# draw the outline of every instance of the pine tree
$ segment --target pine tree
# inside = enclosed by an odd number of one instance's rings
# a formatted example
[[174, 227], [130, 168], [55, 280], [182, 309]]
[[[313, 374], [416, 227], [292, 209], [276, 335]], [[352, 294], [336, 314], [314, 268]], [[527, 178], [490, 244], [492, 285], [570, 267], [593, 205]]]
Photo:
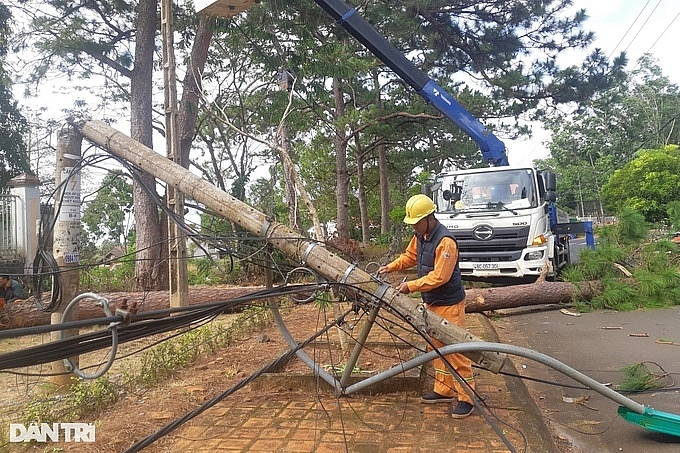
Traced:
[[29, 173], [30, 171], [27, 149], [23, 138], [28, 129], [27, 122], [20, 112], [11, 90], [11, 82], [5, 69], [4, 63], [8, 47], [7, 43], [12, 19], [10, 10], [4, 4], [0, 4], [0, 188], [5, 187], [10, 179], [22, 173]]

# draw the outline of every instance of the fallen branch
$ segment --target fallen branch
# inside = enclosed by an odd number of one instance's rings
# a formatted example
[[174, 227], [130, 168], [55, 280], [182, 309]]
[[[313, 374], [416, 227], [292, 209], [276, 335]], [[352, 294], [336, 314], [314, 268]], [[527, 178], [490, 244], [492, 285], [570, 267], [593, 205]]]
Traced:
[[466, 312], [474, 313], [525, 306], [547, 304], [561, 304], [570, 303], [576, 298], [588, 300], [602, 292], [603, 286], [599, 281], [592, 281], [576, 283], [560, 282], [539, 281], [529, 284], [480, 289], [474, 288], [466, 290]]

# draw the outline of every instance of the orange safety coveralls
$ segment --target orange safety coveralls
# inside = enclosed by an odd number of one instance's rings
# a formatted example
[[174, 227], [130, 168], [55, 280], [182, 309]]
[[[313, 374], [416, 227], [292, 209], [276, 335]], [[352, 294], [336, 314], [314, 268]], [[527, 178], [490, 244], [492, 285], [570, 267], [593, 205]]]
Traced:
[[[407, 282], [409, 292], [425, 292], [442, 285], [451, 279], [458, 259], [458, 250], [456, 242], [448, 237], [444, 237], [436, 247], [434, 269], [427, 274], [417, 279]], [[453, 376], [442, 359], [438, 357], [432, 361], [435, 369], [434, 390], [438, 394], [450, 397], [457, 393], [457, 400], [474, 404], [472, 400], [459, 382]], [[461, 328], [466, 329], [465, 314], [465, 302], [462, 301], [454, 305], [426, 305], [427, 309]], [[417, 265], [417, 239], [414, 235], [403, 253], [396, 259], [387, 265], [390, 272], [406, 269]], [[444, 357], [471, 388], [475, 389], [473, 377], [471, 360], [462, 354], [450, 354]], [[431, 338], [432, 342], [438, 349], [446, 345], [435, 338]]]

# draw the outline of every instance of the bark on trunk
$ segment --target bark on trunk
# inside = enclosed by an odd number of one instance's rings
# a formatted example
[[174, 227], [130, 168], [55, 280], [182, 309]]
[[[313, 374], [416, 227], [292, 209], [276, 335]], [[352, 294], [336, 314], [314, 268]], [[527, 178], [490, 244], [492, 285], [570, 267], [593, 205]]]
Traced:
[[577, 283], [539, 281], [532, 284], [480, 289], [466, 289], [466, 313], [476, 313], [500, 309], [514, 308], [524, 306], [547, 304], [562, 304], [571, 302], [576, 297], [582, 300], [588, 300], [602, 292], [603, 287], [600, 281], [592, 281]]
[[362, 230], [362, 244], [367, 245], [370, 240], [370, 228], [368, 216], [368, 204], [365, 187], [364, 164], [364, 156], [363, 151], [359, 148], [357, 152], [357, 196], [359, 204]]
[[378, 146], [378, 157], [379, 179], [380, 190], [381, 210], [381, 234], [385, 234], [389, 232], [391, 227], [391, 223], [389, 215], [390, 211], [389, 193], [388, 174], [386, 147], [384, 143], [383, 143]]
[[[347, 145], [345, 129], [340, 126], [336, 126], [334, 141], [334, 148], [336, 155], [336, 228], [339, 239], [347, 241], [349, 238], [349, 208], [348, 204], [349, 196], [349, 176], [347, 166]], [[334, 119], [338, 124], [345, 114], [344, 109], [344, 94], [341, 80], [337, 78], [333, 78], [333, 89], [335, 106]]]
[[[546, 304], [562, 304], [572, 302], [574, 295], [583, 300], [588, 300], [602, 291], [601, 282], [593, 281], [576, 284], [561, 282], [547, 282], [543, 281], [530, 284], [504, 287], [466, 290], [466, 312], [473, 313], [526, 306]], [[50, 324], [50, 315], [36, 309], [34, 304], [30, 299], [9, 304], [0, 318], [0, 329], [7, 329]], [[165, 291], [152, 291], [150, 292], [119, 292], [98, 294], [108, 300], [114, 310], [126, 299], [129, 304], [136, 302], [141, 312], [169, 308], [169, 293]], [[189, 289], [189, 305], [196, 305], [213, 302], [230, 300], [262, 289], [262, 287], [233, 287], [227, 288], [195, 287]], [[102, 309], [92, 300], [85, 300], [80, 305], [80, 319], [90, 319], [104, 316]], [[44, 303], [48, 305], [50, 294], [43, 295]], [[233, 311], [239, 310], [240, 306]]]
[[202, 92], [202, 78], [215, 23], [216, 18], [200, 15], [199, 22], [191, 52], [189, 66], [182, 84], [182, 97], [180, 101], [180, 107], [178, 123], [180, 132], [181, 164], [185, 169], [190, 167], [190, 153], [195, 134], [200, 99]]
[[[156, 181], [154, 177], [146, 173], [139, 172], [138, 177], [133, 183], [134, 209], [137, 230], [136, 243], [135, 289], [146, 290], [168, 289], [167, 261], [161, 262], [167, 256], [167, 252], [161, 245], [166, 243], [161, 236], [161, 225], [157, 207], [153, 197], [147, 191], [155, 191]], [[153, 146], [153, 128], [152, 107], [154, 42], [157, 25], [157, 2], [153, 0], [139, 1], [137, 21], [135, 56], [135, 65], [130, 79], [131, 97], [131, 138], [149, 147]]]
[[[37, 326], [50, 324], [50, 314], [36, 309], [33, 299], [19, 300], [6, 306], [5, 310], [0, 313], [0, 329], [8, 329]], [[120, 307], [125, 299], [129, 305], [136, 302], [139, 312], [143, 312], [169, 308], [169, 291], [150, 291], [148, 292], [129, 292], [97, 293], [108, 300], [112, 311]], [[262, 289], [265, 287], [231, 287], [227, 288], [199, 287], [189, 288], [189, 305], [198, 305], [212, 302], [227, 301]], [[81, 300], [79, 315], [80, 320], [97, 318], [106, 316], [101, 307], [92, 299]], [[51, 296], [48, 292], [42, 296], [44, 304], [48, 304]], [[237, 311], [243, 306], [238, 306], [232, 311]]]

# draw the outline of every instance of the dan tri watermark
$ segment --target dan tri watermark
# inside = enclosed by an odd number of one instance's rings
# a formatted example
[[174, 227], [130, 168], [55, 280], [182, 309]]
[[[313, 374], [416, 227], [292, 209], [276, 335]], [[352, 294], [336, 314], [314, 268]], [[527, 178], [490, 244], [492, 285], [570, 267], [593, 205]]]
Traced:
[[47, 442], [48, 440], [54, 442], [95, 442], [95, 425], [91, 423], [54, 423], [50, 424], [46, 423], [31, 423], [27, 428], [24, 424], [14, 423], [10, 423], [9, 442], [29, 442], [33, 441], [40, 442]]

